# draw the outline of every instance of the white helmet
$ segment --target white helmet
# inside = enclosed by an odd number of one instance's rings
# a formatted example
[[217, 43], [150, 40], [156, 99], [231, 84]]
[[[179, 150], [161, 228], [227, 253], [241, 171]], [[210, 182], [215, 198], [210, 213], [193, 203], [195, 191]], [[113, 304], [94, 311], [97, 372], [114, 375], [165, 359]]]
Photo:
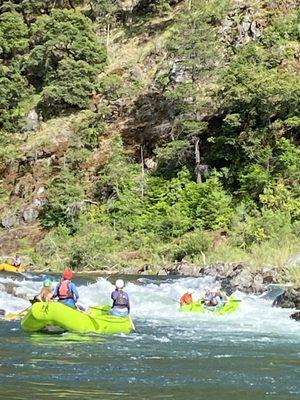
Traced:
[[116, 288], [121, 289], [124, 287], [124, 281], [121, 279], [117, 279], [115, 284]]
[[194, 293], [194, 290], [190, 288], [187, 290], [187, 293], [192, 294]]

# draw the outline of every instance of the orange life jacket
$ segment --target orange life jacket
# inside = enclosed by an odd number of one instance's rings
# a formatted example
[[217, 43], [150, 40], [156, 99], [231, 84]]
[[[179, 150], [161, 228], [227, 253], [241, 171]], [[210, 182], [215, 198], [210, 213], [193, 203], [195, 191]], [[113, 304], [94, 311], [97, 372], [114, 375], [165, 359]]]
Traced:
[[193, 302], [192, 295], [189, 293], [185, 293], [180, 299], [180, 303], [181, 305], [185, 303], [186, 304], [192, 304]]
[[58, 291], [58, 295], [59, 299], [62, 299], [73, 298], [72, 292], [71, 291], [69, 287], [70, 280], [63, 280], [60, 284]]

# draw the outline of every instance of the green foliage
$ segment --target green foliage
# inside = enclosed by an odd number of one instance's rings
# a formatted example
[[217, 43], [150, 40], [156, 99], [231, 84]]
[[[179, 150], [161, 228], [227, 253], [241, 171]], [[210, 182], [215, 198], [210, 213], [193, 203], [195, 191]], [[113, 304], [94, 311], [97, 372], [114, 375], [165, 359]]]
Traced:
[[290, 139], [284, 138], [280, 138], [277, 143], [275, 150], [275, 159], [274, 172], [281, 175], [288, 181], [291, 186], [300, 181], [300, 151], [299, 147], [296, 147], [294, 143], [292, 143]]
[[[11, 161], [12, 161], [19, 155], [18, 152], [18, 147], [17, 149], [16, 145], [18, 142], [14, 136], [10, 135], [5, 132], [0, 130], [0, 176], [3, 171], [4, 171]], [[8, 194], [7, 192], [6, 195]]]
[[[42, 253], [60, 268], [70, 258], [72, 266], [79, 269], [118, 265], [128, 261], [125, 254], [138, 253], [139, 262], [154, 260], [158, 262], [188, 260], [201, 263], [222, 258], [227, 261], [243, 258], [270, 261], [272, 251], [280, 264], [279, 251], [282, 239], [297, 244], [300, 222], [300, 156], [299, 147], [300, 83], [298, 71], [299, 9], [286, 9], [285, 14], [265, 3], [256, 5], [264, 27], [262, 37], [238, 48], [229, 42], [222, 21], [235, 6], [228, 0], [201, 1], [141, 0], [126, 4], [117, 0], [92, 0], [88, 2], [77, 0], [17, 0], [1, 3], [0, 18], [0, 173], [5, 177], [8, 164], [20, 154], [18, 137], [7, 132], [22, 129], [20, 121], [34, 106], [45, 118], [76, 111], [63, 168], [59, 157], [47, 167], [53, 180], [46, 185], [47, 204], [41, 217], [42, 225], [52, 231], [40, 244], [36, 256], [40, 263]], [[142, 144], [145, 157], [155, 158], [157, 169], [150, 171], [140, 164], [139, 149]], [[87, 160], [95, 160], [99, 165], [93, 177], [91, 167], [84, 176], [91, 181], [84, 185], [80, 174]], [[112, 115], [108, 105], [117, 101], [125, 105], [126, 117]], [[142, 80], [127, 73], [136, 61], [145, 73]], [[224, 243], [217, 248], [213, 240], [215, 232], [223, 232]], [[195, 183], [195, 163], [202, 173], [202, 184]], [[116, 53], [124, 43], [128, 53], [123, 61]], [[109, 48], [111, 65], [105, 71], [106, 55], [104, 41]], [[26, 151], [35, 134], [27, 141], [24, 135], [22, 146]], [[2, 191], [1, 206], [10, 197]], [[197, 161], [195, 155], [195, 143], [200, 145]], [[120, 133], [111, 134], [118, 129], [124, 136], [125, 148]], [[180, 3], [175, 12], [171, 12], [173, 6]], [[126, 72], [119, 77], [119, 67]], [[122, 23], [131, 29], [120, 29]], [[92, 105], [97, 111], [87, 110]]]
[[[215, 22], [215, 18], [219, 18], [223, 14], [224, 10], [220, 10], [225, 2], [214, 1], [209, 5], [204, 2], [195, 0], [193, 4], [192, 12], [180, 13], [178, 24], [174, 28], [173, 35], [169, 42], [169, 47], [170, 51], [176, 53], [176, 57], [183, 60], [182, 67], [190, 70], [191, 74], [194, 78], [201, 72], [208, 71], [214, 68], [220, 56], [220, 43], [216, 32], [214, 29], [212, 22]], [[173, 40], [174, 36], [178, 39]]]
[[299, 99], [300, 81], [298, 77], [291, 73], [280, 72], [275, 69], [267, 69], [258, 65], [253, 69], [253, 65], [240, 63], [237, 62], [232, 64], [222, 77], [222, 88], [218, 94], [222, 99], [222, 108], [226, 114], [239, 114], [242, 122], [254, 127], [264, 126], [270, 122], [279, 119], [284, 120], [298, 113], [299, 109]]
[[167, 144], [165, 147], [157, 148], [156, 152], [157, 162], [157, 173], [167, 178], [173, 177], [177, 175], [177, 174], [187, 162], [188, 157], [190, 152], [190, 145], [188, 141], [184, 141], [176, 140], [178, 141], [173, 141]]
[[100, 45], [90, 20], [78, 12], [63, 10], [53, 10], [50, 15], [38, 17], [31, 29], [31, 41], [34, 46], [29, 55], [26, 65], [26, 72], [30, 80], [39, 88], [43, 84], [42, 97], [39, 105], [46, 116], [55, 114], [70, 107], [86, 108], [88, 104], [88, 99], [96, 88], [98, 74], [103, 69], [106, 58], [106, 53], [104, 47]]
[[92, 25], [90, 21], [79, 12], [64, 10], [53, 10], [50, 16], [43, 16], [38, 18], [31, 28], [31, 40], [35, 47], [41, 50], [43, 58], [36, 57], [35, 51], [30, 53], [28, 63], [28, 68], [41, 67], [44, 72], [44, 78], [46, 82], [51, 80], [51, 73], [56, 67], [59, 61], [65, 58], [71, 58], [77, 61], [84, 61], [90, 64], [102, 66], [106, 59], [105, 49], [99, 44]]
[[104, 200], [108, 200], [110, 198], [118, 198], [125, 188], [134, 183], [132, 179], [132, 169], [129, 158], [126, 155], [124, 150], [121, 136], [118, 134], [114, 134], [111, 138], [108, 151], [108, 161], [104, 167], [99, 173], [99, 178], [96, 184], [95, 193], [96, 198]]
[[84, 197], [84, 190], [78, 178], [76, 178], [72, 172], [65, 168], [46, 188], [47, 202], [44, 208], [42, 219], [43, 226], [50, 228], [62, 225], [66, 226], [74, 230], [76, 226], [76, 221], [80, 214], [82, 206], [82, 201]]
[[184, 259], [188, 261], [197, 261], [208, 251], [212, 248], [212, 241], [208, 233], [204, 231], [198, 230], [184, 234], [181, 238], [177, 239], [172, 242], [169, 251], [165, 254], [170, 257], [172, 261], [181, 261]]
[[279, 211], [289, 215], [292, 220], [300, 220], [300, 201], [299, 196], [295, 197], [291, 191], [287, 188], [281, 180], [266, 187], [263, 194], [261, 194], [259, 198], [265, 209], [266, 208], [275, 211]]
[[31, 94], [31, 90], [26, 79], [22, 76], [18, 68], [18, 64], [11, 64], [11, 66], [6, 66], [0, 63], [0, 127], [8, 130], [12, 128], [20, 116], [22, 116], [22, 112], [19, 107], [19, 103]]
[[300, 34], [299, 19], [300, 17], [299, 8], [286, 15], [282, 15], [275, 19], [272, 25], [266, 29], [264, 34], [263, 41], [266, 46], [279, 45], [285, 44], [289, 40], [300, 41]]
[[257, 201], [259, 197], [259, 195], [263, 193], [265, 187], [268, 183], [270, 179], [270, 175], [268, 171], [259, 164], [252, 164], [244, 168], [239, 174], [238, 178], [240, 186], [238, 192], [244, 199], [248, 198]]
[[115, 74], [111, 74], [106, 76], [102, 78], [100, 83], [99, 86], [99, 92], [105, 96], [108, 100], [115, 100], [119, 98], [124, 94], [125, 94], [125, 90], [124, 83], [122, 77], [119, 76]]
[[107, 124], [104, 120], [106, 115], [109, 115], [110, 111], [108, 108], [103, 108], [100, 112], [84, 111], [82, 115], [83, 117], [78, 124], [74, 127], [77, 138], [79, 137], [80, 141], [79, 146], [83, 145], [87, 149], [91, 150], [99, 146], [100, 139], [107, 128]]
[[70, 59], [64, 59], [58, 63], [58, 65], [56, 78], [41, 91], [41, 99], [39, 102], [38, 107], [46, 117], [57, 114], [61, 111], [74, 108], [85, 109], [89, 103], [89, 97], [92, 93], [95, 87], [95, 83], [97, 78], [97, 70], [83, 61], [77, 61]]
[[231, 197], [224, 190], [218, 177], [219, 176], [213, 176], [200, 186], [199, 189], [200, 193], [198, 205], [196, 211], [197, 225], [203, 229], [213, 230], [222, 229], [227, 229], [233, 216], [233, 211], [231, 203]]
[[20, 54], [24, 54], [28, 49], [29, 45], [28, 36], [28, 28], [24, 22], [22, 17], [19, 13], [15, 12], [4, 12], [0, 17], [0, 57], [6, 59], [14, 57]]

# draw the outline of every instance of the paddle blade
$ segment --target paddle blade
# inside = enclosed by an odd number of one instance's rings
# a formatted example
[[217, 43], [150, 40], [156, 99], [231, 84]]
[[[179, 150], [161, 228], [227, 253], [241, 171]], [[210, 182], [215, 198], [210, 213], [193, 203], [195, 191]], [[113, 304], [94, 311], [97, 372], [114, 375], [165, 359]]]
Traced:
[[4, 320], [10, 321], [17, 320], [21, 319], [27, 312], [27, 308], [26, 310], [24, 310], [18, 313], [14, 314], [8, 314], [4, 316]]

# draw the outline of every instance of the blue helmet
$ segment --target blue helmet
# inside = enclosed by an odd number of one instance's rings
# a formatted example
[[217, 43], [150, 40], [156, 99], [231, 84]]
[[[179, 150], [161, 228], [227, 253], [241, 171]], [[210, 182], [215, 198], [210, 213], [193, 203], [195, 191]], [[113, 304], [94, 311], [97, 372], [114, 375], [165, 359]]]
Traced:
[[47, 286], [46, 287], [52, 286], [52, 280], [50, 278], [46, 278], [43, 282], [43, 286]]

